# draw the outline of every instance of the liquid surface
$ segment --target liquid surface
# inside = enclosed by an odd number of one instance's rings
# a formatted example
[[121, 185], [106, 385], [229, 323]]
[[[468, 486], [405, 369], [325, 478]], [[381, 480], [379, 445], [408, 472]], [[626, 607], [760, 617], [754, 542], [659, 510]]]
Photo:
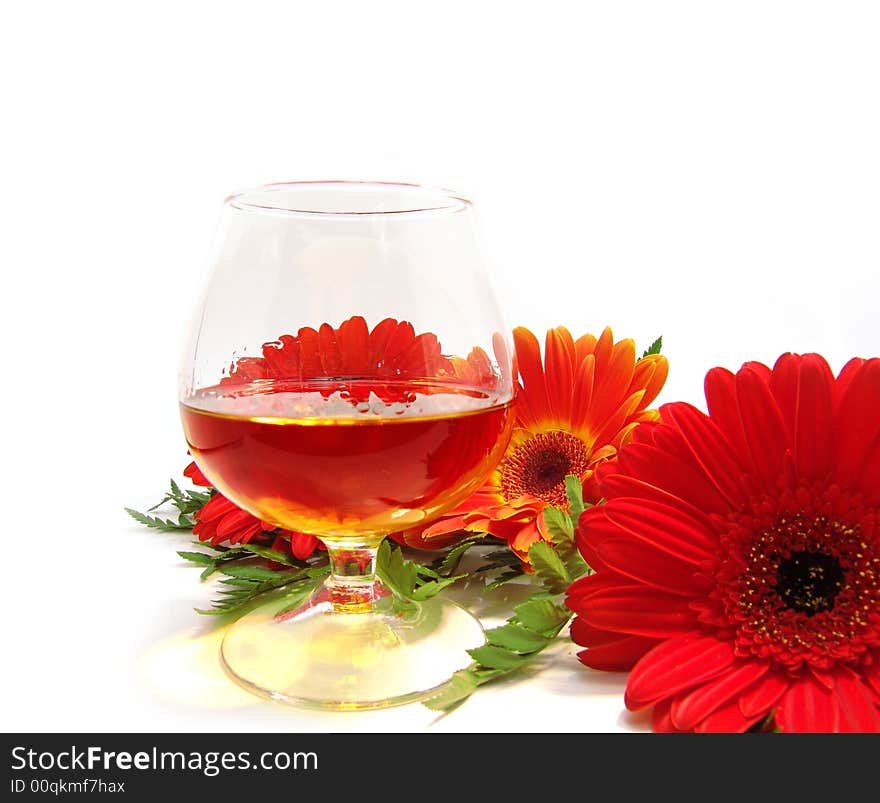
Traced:
[[302, 384], [263, 381], [231, 387], [224, 385], [199, 391], [181, 404], [181, 416], [190, 450], [207, 478], [228, 498], [266, 522], [289, 529], [313, 533], [328, 541], [373, 538], [424, 524], [455, 506], [481, 484], [503, 455], [514, 421], [509, 402], [499, 404], [480, 391], [448, 385], [414, 384], [378, 386], [350, 380], [341, 391], [337, 379]]

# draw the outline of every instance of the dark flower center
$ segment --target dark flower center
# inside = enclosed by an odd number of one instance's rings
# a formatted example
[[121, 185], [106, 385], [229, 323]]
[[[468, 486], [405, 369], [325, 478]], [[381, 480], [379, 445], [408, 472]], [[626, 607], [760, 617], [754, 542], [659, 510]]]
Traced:
[[[872, 649], [880, 644], [880, 544], [874, 535], [877, 525], [875, 511], [861, 507], [847, 507], [834, 496], [842, 512], [834, 515], [805, 510], [774, 515], [771, 500], [761, 499], [751, 508], [733, 515], [722, 538], [723, 559], [713, 574], [715, 588], [709, 594], [720, 608], [708, 607], [700, 619], [708, 624], [712, 622], [733, 638], [739, 655], [750, 654], [796, 669], [806, 663], [824, 670], [840, 661], [854, 665], [868, 660]], [[830, 507], [820, 493], [816, 494], [815, 508]]]
[[528, 483], [538, 492], [545, 492], [550, 490], [560, 482], [562, 482], [570, 467], [571, 463], [568, 455], [550, 450], [545, 450], [535, 453]]
[[774, 589], [788, 607], [810, 616], [833, 608], [837, 596], [843, 587], [845, 576], [839, 560], [835, 556], [822, 552], [800, 550], [792, 552], [790, 556], [780, 560], [777, 571], [777, 581]]
[[549, 504], [565, 505], [565, 492], [564, 479], [567, 474], [583, 475], [589, 464], [589, 451], [583, 441], [569, 433], [558, 430], [535, 434], [515, 448], [513, 452], [504, 460], [501, 470], [501, 480], [502, 492], [507, 499], [513, 499], [526, 494], [537, 497]]

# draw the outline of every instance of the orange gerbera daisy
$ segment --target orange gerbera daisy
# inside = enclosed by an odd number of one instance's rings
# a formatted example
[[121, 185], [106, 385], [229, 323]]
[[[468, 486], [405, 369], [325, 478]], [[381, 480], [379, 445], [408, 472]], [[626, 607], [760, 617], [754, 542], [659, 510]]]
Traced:
[[589, 333], [575, 340], [567, 328], [558, 327], [547, 332], [543, 364], [539, 341], [527, 328], [514, 329], [518, 376], [516, 404], [516, 428], [503, 460], [482, 487], [454, 510], [420, 532], [406, 534], [403, 539], [412, 546], [437, 549], [459, 540], [465, 532], [484, 532], [502, 538], [525, 561], [530, 547], [539, 539], [549, 540], [542, 513], [547, 505], [566, 506], [564, 476], [574, 473], [582, 479], [585, 500], [598, 503], [600, 495], [592, 474], [598, 465], [613, 458], [629, 442], [638, 423], [659, 419], [659, 412], [647, 409], [662, 388], [668, 373], [668, 361], [660, 355], [649, 355], [637, 360], [634, 341], [626, 339], [615, 342], [610, 328], [606, 328], [598, 339]]

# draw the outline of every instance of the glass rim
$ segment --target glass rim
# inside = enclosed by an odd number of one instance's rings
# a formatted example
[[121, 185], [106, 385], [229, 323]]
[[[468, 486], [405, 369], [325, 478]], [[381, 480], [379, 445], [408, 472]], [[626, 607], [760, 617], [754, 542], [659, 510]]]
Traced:
[[[414, 215], [428, 213], [457, 213], [472, 207], [472, 201], [453, 191], [444, 188], [414, 183], [389, 181], [353, 180], [332, 180], [302, 180], [274, 182], [256, 186], [231, 194], [224, 199], [225, 204], [241, 211], [268, 212], [296, 216], [340, 218], [353, 217]], [[377, 194], [403, 190], [424, 197], [426, 203], [401, 204], [405, 208], [381, 210], [357, 208], [343, 210], [333, 209], [308, 208], [308, 204], [272, 203], [248, 201], [247, 196], [265, 195], [290, 189], [307, 191], [321, 188], [363, 191], [373, 189]]]

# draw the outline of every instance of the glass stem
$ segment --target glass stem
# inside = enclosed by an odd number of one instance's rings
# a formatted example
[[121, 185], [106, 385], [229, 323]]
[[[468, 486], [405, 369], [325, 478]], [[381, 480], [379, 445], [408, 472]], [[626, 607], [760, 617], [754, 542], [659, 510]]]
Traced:
[[376, 575], [376, 557], [378, 546], [373, 547], [361, 546], [351, 547], [332, 546], [328, 544], [328, 551], [330, 563], [330, 576], [324, 584], [330, 595], [330, 599], [334, 613], [360, 613], [370, 611], [379, 597], [384, 596], [384, 590]]

